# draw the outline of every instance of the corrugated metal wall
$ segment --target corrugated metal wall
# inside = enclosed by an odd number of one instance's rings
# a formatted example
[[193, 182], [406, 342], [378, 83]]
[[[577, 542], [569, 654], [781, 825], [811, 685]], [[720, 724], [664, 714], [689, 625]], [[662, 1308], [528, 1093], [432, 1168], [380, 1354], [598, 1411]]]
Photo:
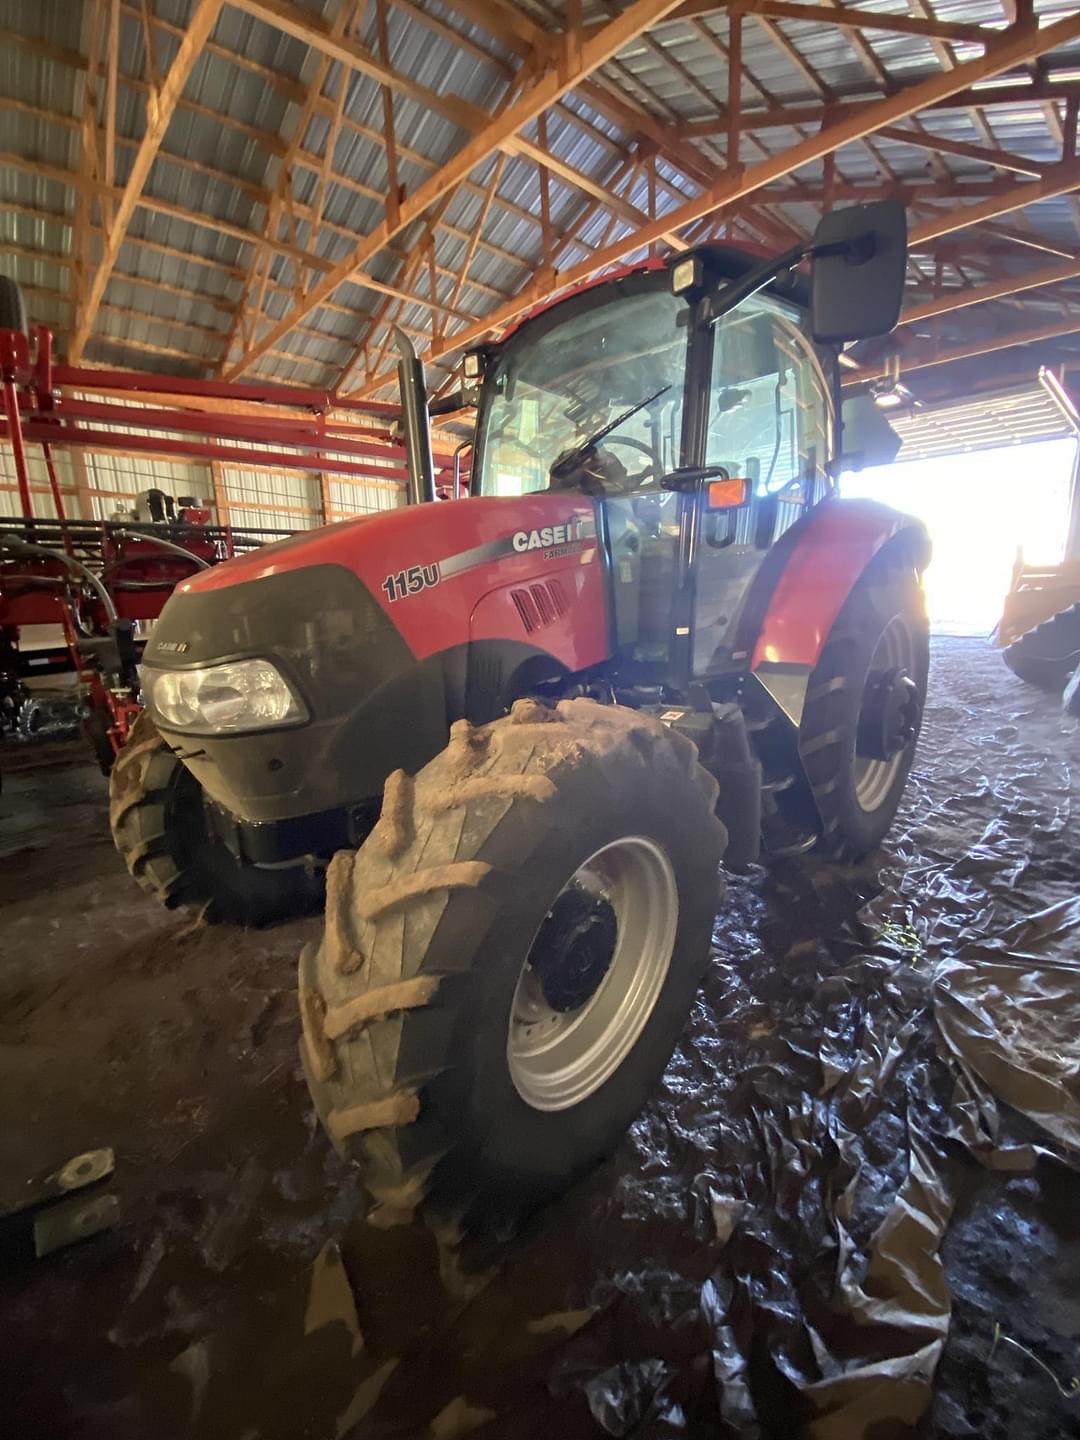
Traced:
[[[175, 498], [192, 495], [207, 502], [219, 523], [245, 528], [275, 530], [299, 530], [398, 506], [405, 499], [398, 481], [327, 475], [268, 464], [236, 466], [170, 459], [133, 452], [54, 449], [53, 457], [65, 509], [71, 518], [109, 519], [118, 508], [128, 509], [138, 493], [157, 487]], [[43, 519], [56, 516], [40, 445], [28, 443], [27, 453], [35, 515]], [[0, 444], [0, 516], [15, 516], [22, 513], [11, 446]], [[372, 458], [371, 465], [383, 469], [381, 461]]]
[[[107, 452], [85, 452], [75, 455], [64, 449], [55, 449], [53, 459], [65, 509], [71, 518], [108, 519], [117, 508], [129, 508], [134, 496], [155, 486], [173, 495], [211, 495], [209, 470], [206, 466], [167, 461], [146, 456]], [[40, 445], [27, 444], [27, 455], [35, 517], [55, 518], [55, 508]], [[22, 514], [14, 460], [10, 445], [0, 445], [0, 515], [15, 516]]]

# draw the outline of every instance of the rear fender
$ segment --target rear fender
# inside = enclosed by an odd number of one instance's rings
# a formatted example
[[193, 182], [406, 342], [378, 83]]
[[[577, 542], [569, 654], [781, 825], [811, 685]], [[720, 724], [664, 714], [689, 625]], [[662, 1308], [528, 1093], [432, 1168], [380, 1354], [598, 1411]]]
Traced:
[[917, 519], [870, 500], [836, 498], [820, 503], [782, 536], [763, 565], [747, 603], [747, 617], [753, 629], [741, 646], [750, 653], [750, 668], [794, 726], [800, 725], [808, 681], [843, 606], [868, 566], [888, 549], [921, 573], [930, 561], [930, 541], [924, 525]]

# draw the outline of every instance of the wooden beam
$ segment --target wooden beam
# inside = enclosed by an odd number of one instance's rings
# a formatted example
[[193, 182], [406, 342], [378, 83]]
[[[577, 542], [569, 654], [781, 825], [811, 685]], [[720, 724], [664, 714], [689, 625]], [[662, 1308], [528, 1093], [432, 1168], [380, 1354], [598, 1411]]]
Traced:
[[103, 181], [108, 186], [113, 186], [115, 178], [116, 130], [116, 115], [118, 99], [119, 23], [119, 0], [110, 0], [108, 34], [106, 47], [107, 77], [105, 111]]
[[483, 63], [501, 71], [507, 79], [513, 74], [513, 66], [491, 50], [486, 48], [471, 37], [445, 20], [429, 12], [423, 5], [412, 0], [391, 0], [394, 5], [415, 20], [468, 53]]
[[181, 45], [158, 94], [156, 107], [147, 116], [147, 125], [110, 227], [104, 252], [97, 268], [81, 313], [76, 318], [76, 326], [69, 350], [71, 363], [78, 363], [93, 323], [135, 209], [181, 93], [222, 8], [223, 0], [197, 0]]
[[1062, 150], [1062, 158], [1068, 160], [1076, 157], [1077, 127], [1078, 115], [1080, 115], [1080, 97], [1071, 94], [1066, 101]]
[[[542, 262], [545, 269], [552, 265], [552, 256], [553, 242], [551, 224], [550, 195], [550, 171], [542, 158], [536, 161], [538, 168], [542, 250]], [[549, 149], [546, 119], [546, 113], [541, 113], [537, 120], [539, 147], [544, 153], [545, 160]], [[505, 158], [507, 151], [505, 147], [501, 159]]]
[[[383, 113], [383, 146], [387, 167], [387, 189], [384, 203], [388, 221], [393, 224], [397, 221], [401, 199], [396, 135], [393, 90], [384, 82], [380, 87]], [[376, 25], [380, 57], [385, 66], [390, 69], [390, 47], [386, 5], [388, 0], [376, 0]], [[432, 314], [433, 325], [436, 319], [434, 308]], [[346, 80], [351, 72], [345, 71]]]
[[229, 0], [230, 5], [297, 39], [337, 61], [404, 95], [465, 130], [474, 129], [484, 117], [481, 109], [458, 97], [442, 95], [390, 66], [360, 42], [344, 35], [334, 35], [333, 28], [311, 10], [302, 8], [288, 0]]
[[[838, 148], [875, 131], [883, 125], [891, 125], [984, 78], [1006, 71], [1036, 56], [1080, 39], [1080, 15], [1072, 15], [1039, 29], [1003, 33], [981, 57], [959, 64], [954, 71], [935, 75], [837, 120], [783, 153], [746, 168], [739, 176], [723, 176], [699, 195], [657, 221], [617, 241], [559, 276], [560, 286], [571, 286], [653, 242], [659, 227], [681, 229], [708, 214], [726, 208]], [[514, 300], [453, 335], [431, 359], [461, 348], [506, 323], [543, 298], [544, 292], [536, 285], [526, 287]], [[943, 234], [987, 216], [977, 213], [996, 206], [998, 214], [1045, 196], [1048, 179], [1012, 187], [1024, 197], [1012, 203], [1006, 195], [964, 208], [961, 219], [944, 218]], [[1074, 183], [1061, 179], [1062, 166], [1056, 166], [1058, 184]]]
[[875, 132], [878, 137], [906, 144], [933, 152], [974, 160], [1008, 172], [1028, 176], [1040, 176], [1050, 168], [1049, 163], [1029, 160], [1005, 151], [940, 137], [926, 130], [895, 126], [886, 126]]
[[729, 170], [736, 169], [740, 164], [741, 123], [742, 107], [742, 13], [732, 13], [730, 20], [727, 61], [728, 67], [728, 106], [726, 144], [726, 157]]
[[[98, 158], [96, 117], [97, 95], [97, 60], [102, 14], [102, 0], [95, 0], [84, 14], [83, 32], [88, 61], [79, 126], [80, 137], [79, 156], [81, 169], [96, 175]], [[72, 314], [77, 316], [84, 304], [90, 279], [91, 263], [91, 193], [86, 189], [76, 192], [75, 217], [72, 240], [71, 290]]]
[[598, 200], [612, 213], [634, 225], [638, 225], [647, 220], [646, 214], [606, 187], [553, 154], [545, 148], [521, 136], [513, 136], [500, 148], [506, 153], [526, 156], [539, 166], [541, 170], [555, 175], [567, 185], [592, 198]]
[[[514, 103], [500, 107], [495, 116], [402, 204], [395, 227], [385, 219], [311, 291], [303, 304], [295, 306], [273, 326], [227, 371], [227, 379], [236, 378], [305, 316], [371, 261], [398, 234], [470, 174], [478, 165], [592, 71], [601, 66], [663, 14], [676, 7], [680, 0], [632, 0], [625, 10], [594, 33], [582, 47], [580, 67], [561, 73], [554, 69], [542, 69]], [[243, 7], [268, 4], [271, 0], [242, 0]]]
[[[269, 201], [263, 236], [256, 240], [219, 369], [226, 364], [238, 337], [242, 337], [243, 326], [251, 321], [252, 315], [261, 313], [266, 290], [270, 277], [272, 246], [267, 242], [277, 239], [286, 192], [293, 184], [293, 165], [304, 141], [317, 98], [321, 95], [331, 63], [330, 58], [323, 55], [318, 65], [281, 164], [272, 196]], [[351, 11], [347, 5], [342, 5], [331, 32], [338, 35], [344, 30]], [[262, 283], [255, 306], [251, 302], [255, 289], [262, 269]], [[347, 72], [342, 72], [342, 85], [347, 81]]]
[[817, 92], [826, 102], [831, 99], [832, 92], [779, 25], [759, 13], [751, 12], [761, 28], [768, 36], [779, 53], [783, 55], [792, 68], [800, 75], [810, 89]]
[[909, 245], [916, 246], [986, 220], [991, 220], [1040, 201], [1071, 193], [1080, 189], [1080, 162], [1072, 160], [1048, 167], [1040, 180], [1011, 186], [1000, 194], [993, 195], [978, 203], [967, 205], [935, 216], [912, 229], [909, 235]]
[[[1045, 75], [1029, 84], [1019, 84], [982, 91], [968, 88], [939, 98], [919, 108], [925, 111], [980, 108], [1014, 108], [1020, 104], [1048, 99], [1065, 100], [1071, 94], [1080, 94], [1080, 85], [1069, 82], [1051, 83]], [[742, 129], [749, 134], [771, 129], [820, 124], [826, 118], [826, 106], [816, 101], [803, 104], [782, 104], [760, 109], [745, 109], [741, 118]], [[686, 122], [674, 132], [685, 141], [725, 135], [727, 126], [726, 113], [707, 120]], [[829, 103], [829, 118], [836, 120], [845, 114], [863, 111], [881, 98], [877, 95], [850, 95], [835, 99]], [[910, 88], [911, 84], [897, 81], [898, 93]]]
[[1051, 240], [1034, 232], [1009, 228], [986, 222], [977, 222], [987, 236], [1014, 245], [1065, 258], [1076, 258], [1076, 251]]
[[974, 305], [995, 300], [1080, 277], [1080, 260], [1072, 260], [1016, 276], [1011, 276], [986, 286], [968, 287], [944, 291], [940, 297], [904, 308], [900, 323], [908, 325]]
[[[1065, 320], [1042, 326], [1012, 330], [946, 349], [924, 354], [918, 352], [902, 357], [901, 369], [904, 374], [917, 370], [953, 363], [1016, 347], [1027, 347], [1046, 341], [1080, 333], [1080, 312], [1075, 312]], [[861, 370], [847, 372], [842, 379], [845, 387], [858, 385], [883, 376], [886, 372], [882, 369], [869, 372]]]
[[673, 20], [684, 20], [725, 12], [837, 26], [858, 31], [873, 30], [930, 38], [988, 44], [1001, 33], [1000, 29], [975, 23], [924, 20], [898, 13], [863, 10], [852, 6], [840, 9], [816, 4], [791, 3], [787, 0], [737, 0], [730, 5], [711, 0], [686, 0], [669, 18]]
[[[377, 309], [360, 335], [353, 343], [348, 359], [338, 372], [333, 388], [335, 392], [341, 392], [353, 368], [363, 358], [366, 375], [368, 363], [369, 348], [380, 324], [388, 320], [392, 301], [388, 298]], [[401, 284], [410, 284], [422, 258], [423, 252], [419, 245], [414, 245], [409, 255], [404, 259], [400, 275]], [[447, 194], [439, 203], [427, 222], [427, 234], [431, 234], [452, 198]], [[379, 352], [380, 360], [392, 339], [392, 327], [387, 323], [383, 345]], [[397, 323], [401, 325], [401, 311], [403, 306], [398, 306]]]

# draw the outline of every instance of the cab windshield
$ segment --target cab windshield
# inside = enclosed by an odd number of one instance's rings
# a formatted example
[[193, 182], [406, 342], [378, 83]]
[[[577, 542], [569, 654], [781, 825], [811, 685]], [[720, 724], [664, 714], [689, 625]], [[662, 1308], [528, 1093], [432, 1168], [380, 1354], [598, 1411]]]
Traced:
[[630, 294], [622, 287], [611, 299], [575, 312], [538, 334], [535, 324], [522, 332], [521, 343], [509, 343], [488, 382], [480, 470], [480, 493], [507, 497], [550, 488], [559, 481], [551, 476], [552, 466], [633, 407], [650, 400], [605, 436], [580, 469], [565, 477], [565, 484], [596, 493], [631, 492], [679, 465], [688, 330], [678, 319], [687, 310], [686, 301], [672, 294], [665, 274], [645, 276], [650, 287]]

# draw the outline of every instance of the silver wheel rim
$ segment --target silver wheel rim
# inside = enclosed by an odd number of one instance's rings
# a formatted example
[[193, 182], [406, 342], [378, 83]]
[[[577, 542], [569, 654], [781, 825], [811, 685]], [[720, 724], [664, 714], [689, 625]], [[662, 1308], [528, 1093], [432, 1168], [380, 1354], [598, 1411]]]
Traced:
[[595, 992], [577, 1010], [557, 1012], [545, 999], [537, 973], [527, 957], [515, 989], [509, 1021], [507, 1051], [510, 1076], [520, 1096], [534, 1109], [559, 1112], [579, 1104], [598, 1090], [616, 1072], [638, 1040], [654, 1009], [669, 970], [678, 921], [678, 892], [673, 868], [665, 850], [647, 837], [630, 836], [600, 848], [573, 873], [559, 896], [575, 885], [609, 903], [616, 914], [617, 936], [608, 969]]
[[[855, 799], [864, 813], [871, 813], [880, 808], [889, 795], [910, 747], [906, 745], [886, 761], [855, 755], [854, 761]], [[904, 620], [898, 616], [892, 619], [881, 634], [871, 659], [867, 680], [877, 672], [902, 668], [911, 673], [914, 669], [914, 653], [910, 632]]]

